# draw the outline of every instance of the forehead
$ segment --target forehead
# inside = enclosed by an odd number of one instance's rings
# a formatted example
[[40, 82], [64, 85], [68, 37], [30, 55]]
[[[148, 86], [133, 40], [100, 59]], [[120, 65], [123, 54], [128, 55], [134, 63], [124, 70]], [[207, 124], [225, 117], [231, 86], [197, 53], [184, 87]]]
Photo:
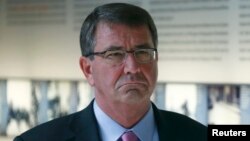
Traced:
[[97, 24], [95, 36], [96, 43], [96, 47], [95, 47], [97, 50], [101, 48], [101, 49], [105, 49], [109, 48], [113, 46], [129, 48], [134, 48], [135, 46], [139, 46], [144, 44], [148, 44], [146, 45], [153, 47], [153, 43], [152, 40], [151, 35], [147, 26], [146, 25], [134, 26], [129, 26], [122, 24], [109, 23], [105, 22], [101, 22]]

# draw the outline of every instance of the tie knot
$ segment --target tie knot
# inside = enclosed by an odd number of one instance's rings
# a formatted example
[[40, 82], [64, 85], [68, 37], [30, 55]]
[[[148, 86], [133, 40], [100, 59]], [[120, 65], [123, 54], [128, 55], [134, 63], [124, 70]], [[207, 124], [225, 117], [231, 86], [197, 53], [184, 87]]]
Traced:
[[127, 131], [129, 132], [126, 132], [122, 135], [121, 139], [122, 137], [122, 141], [138, 141], [138, 139], [136, 135], [131, 131]]

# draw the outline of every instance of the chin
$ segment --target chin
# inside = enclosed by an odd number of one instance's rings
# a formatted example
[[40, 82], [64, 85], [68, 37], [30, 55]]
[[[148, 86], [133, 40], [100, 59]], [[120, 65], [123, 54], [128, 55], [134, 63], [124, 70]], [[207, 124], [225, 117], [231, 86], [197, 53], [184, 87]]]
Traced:
[[148, 99], [150, 100], [150, 96], [144, 95], [147, 93], [136, 90], [131, 90], [127, 91], [127, 92], [123, 94], [123, 99], [124, 97], [125, 101], [135, 102], [136, 103], [144, 101]]

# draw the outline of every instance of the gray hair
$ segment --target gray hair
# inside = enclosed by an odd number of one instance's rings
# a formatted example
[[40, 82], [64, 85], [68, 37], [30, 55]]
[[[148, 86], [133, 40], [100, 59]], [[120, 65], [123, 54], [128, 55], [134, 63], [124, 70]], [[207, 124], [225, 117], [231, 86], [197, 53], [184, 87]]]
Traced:
[[148, 12], [142, 8], [130, 4], [122, 3], [109, 3], [111, 4], [107, 4], [96, 7], [86, 18], [82, 25], [80, 35], [80, 44], [82, 56], [86, 56], [86, 55], [91, 53], [94, 51], [95, 43], [95, 32], [97, 24], [101, 21], [108, 22], [106, 23], [124, 24], [130, 26], [138, 26], [145, 25], [149, 28], [154, 46], [157, 48], [158, 40], [157, 30], [154, 22], [152, 18]]

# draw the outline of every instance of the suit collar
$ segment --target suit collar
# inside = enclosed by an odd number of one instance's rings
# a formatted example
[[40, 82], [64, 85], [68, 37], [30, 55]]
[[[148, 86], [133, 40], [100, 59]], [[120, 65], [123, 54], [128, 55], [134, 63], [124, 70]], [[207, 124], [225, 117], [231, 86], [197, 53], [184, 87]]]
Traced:
[[164, 141], [169, 139], [175, 136], [173, 133], [172, 129], [171, 128], [171, 124], [172, 124], [174, 123], [170, 123], [168, 122], [172, 120], [166, 119], [169, 117], [167, 116], [168, 117], [164, 116], [164, 118], [161, 114], [160, 110], [156, 107], [154, 103], [152, 103], [152, 105], [153, 109], [156, 122], [158, 132], [159, 140], [160, 141]]
[[[69, 123], [69, 130], [71, 131], [69, 135], [67, 136], [68, 138], [64, 141], [101, 141], [100, 135], [96, 118], [94, 114], [93, 107], [93, 100], [86, 108], [79, 112], [72, 115], [74, 117], [70, 118], [72, 119]], [[176, 136], [172, 134], [172, 131], [170, 127], [171, 123], [168, 123], [168, 120], [164, 119], [163, 118], [159, 109], [152, 103], [152, 105], [156, 122], [159, 138], [160, 141], [163, 140], [167, 140], [167, 137]]]
[[72, 119], [69, 124], [70, 129], [72, 133], [70, 139], [69, 137], [67, 141], [101, 141], [97, 123], [96, 118], [93, 111], [93, 100], [86, 108], [79, 112], [73, 115], [74, 117], [70, 118]]

